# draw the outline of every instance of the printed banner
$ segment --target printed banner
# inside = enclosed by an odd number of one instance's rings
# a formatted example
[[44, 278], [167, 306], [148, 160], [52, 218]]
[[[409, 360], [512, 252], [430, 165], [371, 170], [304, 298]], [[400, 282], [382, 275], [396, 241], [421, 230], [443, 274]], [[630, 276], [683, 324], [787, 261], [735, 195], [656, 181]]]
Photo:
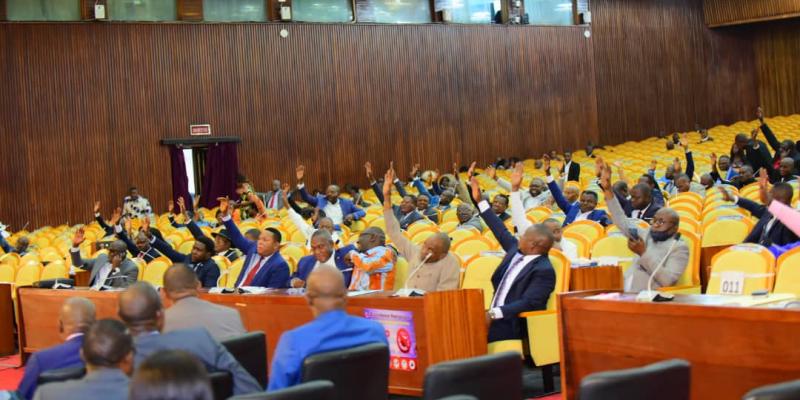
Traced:
[[403, 311], [376, 309], [364, 309], [365, 318], [381, 323], [385, 330], [390, 351], [390, 369], [402, 371], [413, 371], [417, 369], [417, 344], [415, 334], [413, 319], [413, 313], [409, 311]]

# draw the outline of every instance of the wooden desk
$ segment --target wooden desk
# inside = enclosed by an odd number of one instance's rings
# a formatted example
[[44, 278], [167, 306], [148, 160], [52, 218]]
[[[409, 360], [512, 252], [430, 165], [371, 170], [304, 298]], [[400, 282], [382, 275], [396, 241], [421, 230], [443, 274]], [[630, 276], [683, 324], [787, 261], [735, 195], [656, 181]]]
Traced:
[[[348, 298], [347, 313], [364, 317], [364, 309], [374, 309], [412, 312], [416, 341], [417, 363], [415, 371], [390, 370], [389, 389], [391, 393], [421, 396], [424, 374], [428, 366], [443, 361], [478, 356], [487, 353], [487, 335], [482, 291], [475, 289], [431, 293], [420, 297], [390, 297], [383, 293]], [[83, 296], [95, 302], [98, 318], [117, 318], [117, 298], [120, 292], [100, 292], [84, 290], [57, 290], [24, 288], [19, 291], [20, 300], [19, 307], [21, 324], [20, 341], [23, 355], [58, 343], [58, 310], [66, 297]], [[312, 315], [304, 297], [295, 295], [287, 295], [283, 291], [279, 293], [263, 295], [226, 295], [202, 294], [203, 298], [209, 301], [237, 308], [248, 330], [261, 330], [266, 333], [269, 362], [282, 332], [296, 327], [312, 320]]]
[[623, 278], [620, 266], [598, 266], [596, 267], [573, 267], [570, 271], [570, 291], [579, 291], [600, 289], [613, 290], [621, 290], [623, 287]]
[[681, 358], [691, 362], [691, 399], [740, 399], [749, 390], [758, 386], [796, 379], [800, 374], [800, 347], [796, 344], [800, 333], [800, 311], [762, 307], [733, 308], [728, 306], [708, 305], [720, 296], [678, 295], [673, 303], [649, 303], [637, 302], [629, 297], [625, 300], [601, 300], [584, 298], [596, 293], [585, 292], [559, 295], [562, 373], [562, 386], [566, 399], [576, 399], [578, 386], [582, 378], [593, 372], [636, 367], [672, 358]]
[[0, 283], [0, 356], [4, 356], [16, 353], [13, 328], [15, 324], [14, 317], [14, 308], [12, 298], [12, 284], [8, 283]]

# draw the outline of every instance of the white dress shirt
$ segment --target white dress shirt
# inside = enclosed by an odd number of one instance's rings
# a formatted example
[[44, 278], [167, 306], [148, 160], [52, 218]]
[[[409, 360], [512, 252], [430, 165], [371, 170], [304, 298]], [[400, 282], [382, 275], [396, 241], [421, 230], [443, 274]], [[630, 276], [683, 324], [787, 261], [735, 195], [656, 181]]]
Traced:
[[582, 213], [581, 213], [577, 215], [574, 221], [576, 221], [587, 220], [591, 211], [588, 212]]
[[[502, 318], [503, 316], [501, 308], [505, 303], [506, 297], [511, 287], [518, 276], [524, 269], [528, 265], [540, 255], [524, 255], [518, 252], [512, 259], [509, 265], [509, 269], [505, 273], [498, 287], [492, 302], [492, 309], [494, 313], [498, 318]], [[522, 256], [522, 262], [518, 261]]]
[[106, 280], [110, 274], [112, 269], [111, 263], [107, 263], [102, 266], [98, 272], [95, 277], [95, 282], [92, 288], [99, 289], [104, 286]]
[[326, 216], [332, 220], [335, 225], [341, 225], [343, 222], [343, 215], [340, 203], [338, 203], [342, 200], [337, 200], [336, 204], [327, 203], [323, 210]]

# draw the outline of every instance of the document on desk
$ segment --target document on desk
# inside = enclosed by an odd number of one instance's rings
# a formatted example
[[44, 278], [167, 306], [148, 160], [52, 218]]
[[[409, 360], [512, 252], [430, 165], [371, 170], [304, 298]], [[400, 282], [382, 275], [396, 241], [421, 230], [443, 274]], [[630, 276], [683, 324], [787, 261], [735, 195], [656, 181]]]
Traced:
[[381, 290], [361, 290], [359, 291], [352, 291], [348, 292], [347, 297], [352, 297], [364, 295], [372, 293], [381, 292]]

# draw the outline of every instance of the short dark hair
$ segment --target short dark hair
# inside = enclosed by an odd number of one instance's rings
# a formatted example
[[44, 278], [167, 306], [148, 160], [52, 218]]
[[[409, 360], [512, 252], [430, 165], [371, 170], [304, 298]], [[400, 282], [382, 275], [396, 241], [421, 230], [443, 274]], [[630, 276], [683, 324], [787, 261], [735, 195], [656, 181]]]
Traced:
[[271, 233], [273, 237], [273, 239], [279, 243], [282, 241], [282, 236], [281, 232], [277, 229], [273, 227], [269, 227], [265, 229], [265, 231]]
[[213, 257], [216, 253], [215, 252], [215, 245], [213, 241], [209, 238], [205, 236], [204, 236], [197, 238], [196, 241], [202, 243], [205, 247], [207, 252], [208, 251]]
[[586, 194], [592, 196], [596, 201], [598, 200], [598, 196], [596, 192], [590, 190], [586, 190], [581, 194]]
[[193, 354], [180, 350], [165, 350], [154, 353], [145, 359], [137, 369], [132, 377], [130, 387], [130, 400], [158, 400], [169, 399], [212, 400], [213, 394], [209, 377], [205, 367]]
[[657, 182], [653, 176], [649, 174], [644, 174], [640, 177], [645, 179], [650, 187], [653, 188], [658, 188]]
[[509, 197], [507, 195], [503, 194], [497, 194], [495, 197], [495, 199], [500, 198], [504, 199], [506, 205], [510, 204], [509, 203]]
[[82, 353], [85, 362], [93, 366], [106, 367], [116, 367], [133, 349], [133, 341], [124, 324], [118, 320], [112, 319], [102, 319], [94, 323], [86, 333], [82, 346]]

